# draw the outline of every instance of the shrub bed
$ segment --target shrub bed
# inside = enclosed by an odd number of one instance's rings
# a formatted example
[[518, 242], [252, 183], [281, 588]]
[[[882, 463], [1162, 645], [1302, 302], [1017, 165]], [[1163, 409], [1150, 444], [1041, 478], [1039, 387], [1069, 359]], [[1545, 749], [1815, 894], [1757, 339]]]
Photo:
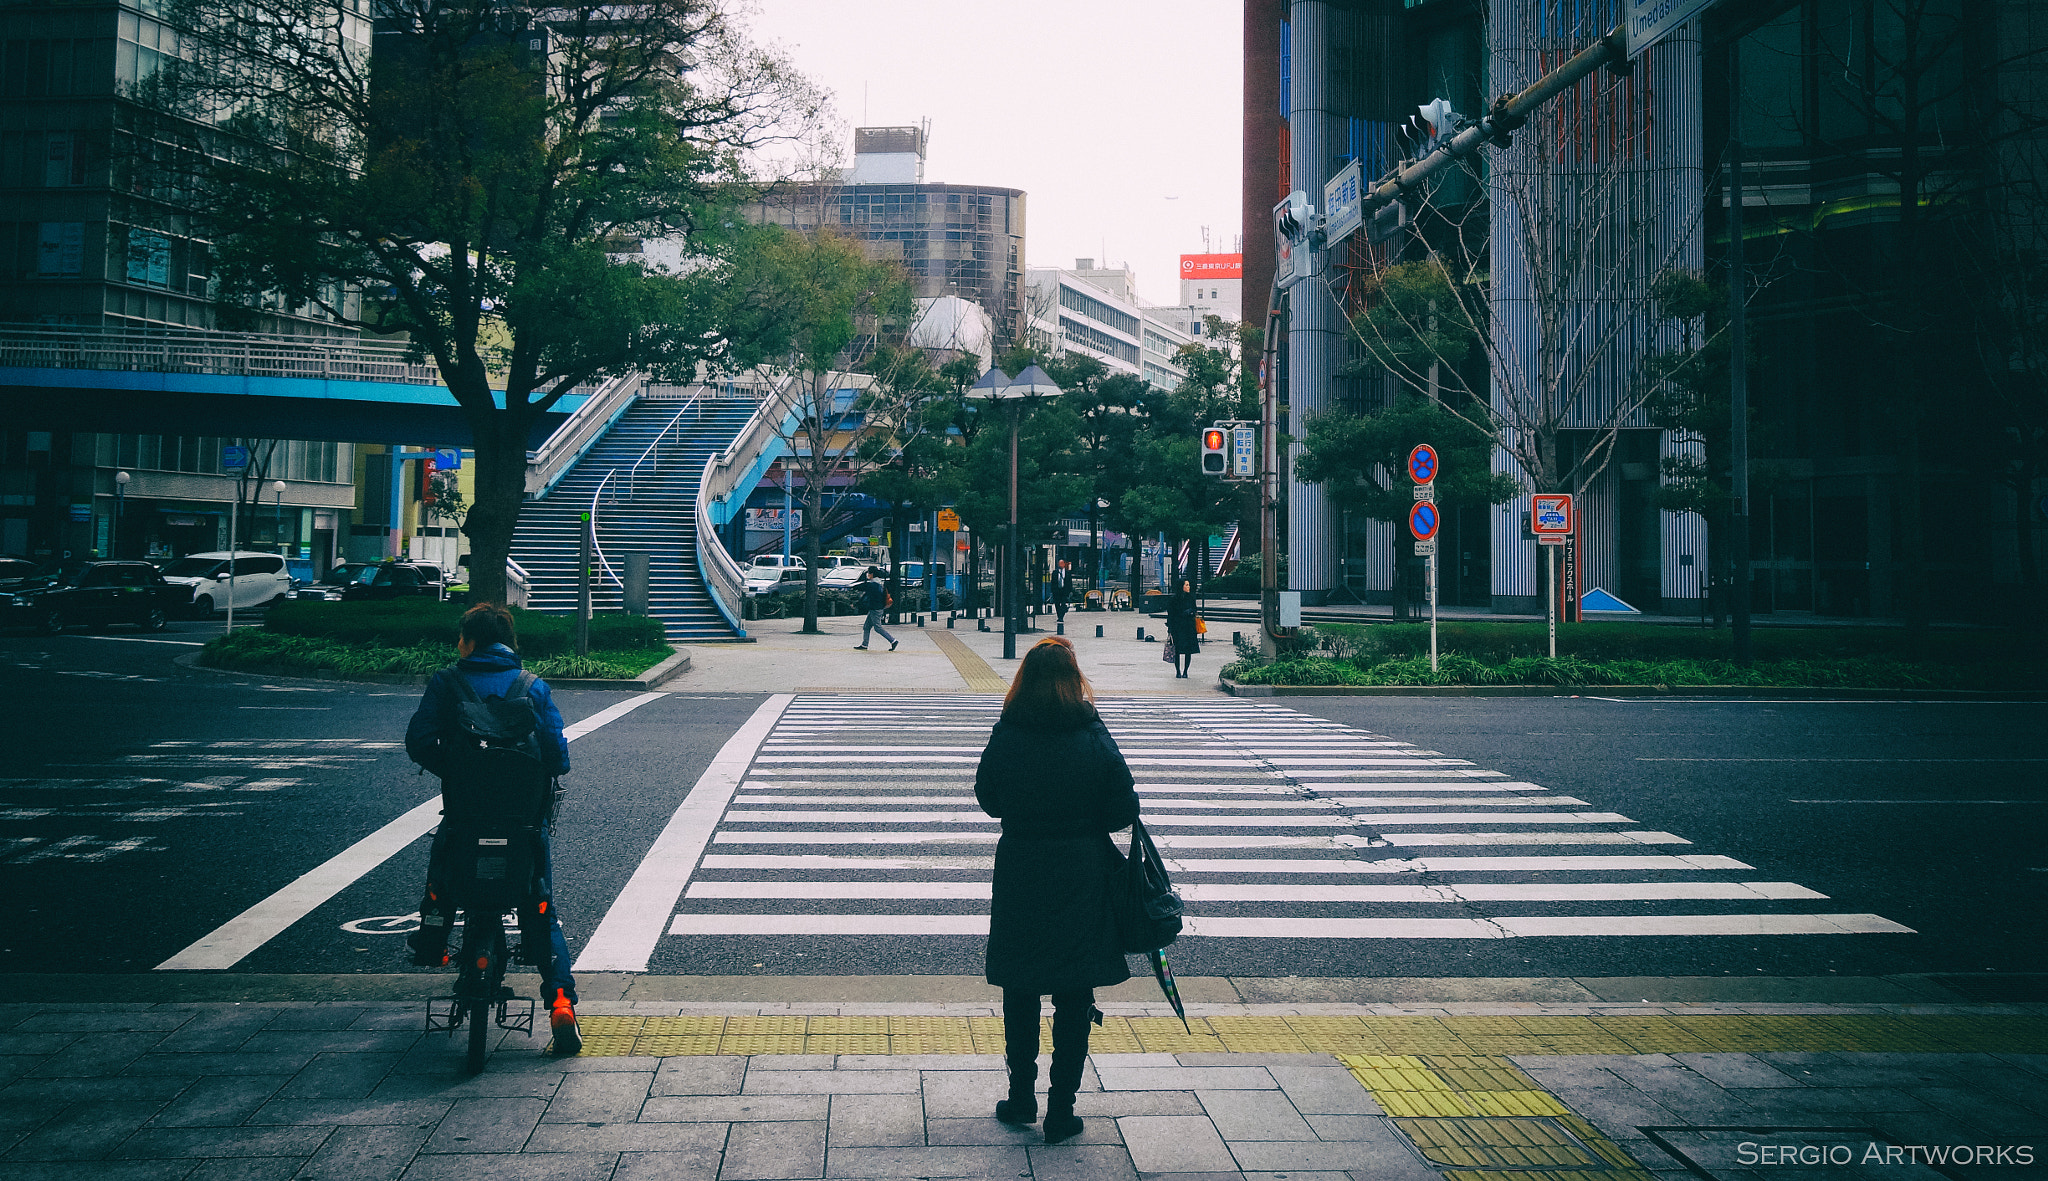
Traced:
[[[296, 635], [251, 628], [211, 640], [200, 653], [201, 662], [213, 668], [274, 671], [280, 669], [311, 675], [324, 672], [343, 677], [366, 674], [428, 674], [451, 664], [455, 658], [453, 638], [402, 645], [345, 641], [323, 636]], [[542, 678], [632, 679], [674, 654], [666, 645], [600, 649], [594, 645], [586, 657], [567, 653], [544, 656], [526, 654], [525, 667]], [[524, 655], [526, 644], [523, 634], [521, 646]]]
[[[384, 649], [408, 649], [423, 645], [438, 645], [443, 656], [453, 648], [463, 605], [420, 598], [370, 602], [287, 601], [272, 605], [266, 616], [264, 632]], [[529, 660], [555, 658], [574, 653], [576, 620], [573, 616], [534, 612], [517, 607], [511, 608], [521, 655]], [[615, 612], [594, 614], [590, 627], [590, 649], [612, 651], [659, 650], [666, 654], [664, 625], [658, 619]]]
[[1727, 658], [1729, 633], [1659, 625], [1597, 624], [1571, 626], [1559, 639], [1571, 652], [1549, 658], [1544, 624], [1440, 624], [1438, 670], [1429, 669], [1427, 625], [1320, 625], [1308, 629], [1278, 658], [1264, 661], [1251, 644], [1240, 642], [1236, 660], [1222, 670], [1223, 677], [1249, 684], [1316, 686], [1477, 685], [1617, 685], [2002, 690], [2048, 689], [2038, 640], [2005, 633], [1933, 633], [1915, 639], [1892, 629], [1761, 629], [1754, 633], [1757, 660], [1745, 669]]

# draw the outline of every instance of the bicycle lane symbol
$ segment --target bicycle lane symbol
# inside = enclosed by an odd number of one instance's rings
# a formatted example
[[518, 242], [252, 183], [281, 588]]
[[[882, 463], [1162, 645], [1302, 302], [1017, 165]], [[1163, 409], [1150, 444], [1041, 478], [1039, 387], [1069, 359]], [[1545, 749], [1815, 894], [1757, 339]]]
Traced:
[[[354, 934], [375, 935], [406, 935], [418, 930], [420, 926], [421, 914], [416, 911], [405, 915], [374, 916], [353, 920], [340, 924], [340, 929]], [[516, 914], [508, 914], [502, 919], [506, 930], [515, 932], [519, 930]]]

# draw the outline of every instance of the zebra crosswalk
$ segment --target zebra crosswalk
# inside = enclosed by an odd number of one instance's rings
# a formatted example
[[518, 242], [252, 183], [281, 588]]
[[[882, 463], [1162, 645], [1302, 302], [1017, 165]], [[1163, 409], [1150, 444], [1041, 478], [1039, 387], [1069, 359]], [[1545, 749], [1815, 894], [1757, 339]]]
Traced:
[[[1684, 836], [1648, 828], [1625, 814], [1431, 750], [1274, 704], [1175, 697], [1110, 697], [1099, 705], [1137, 780], [1143, 815], [1189, 909], [1183, 946], [1202, 940], [1490, 940], [1558, 936], [1820, 935], [1911, 932], [1879, 914], [1837, 912], [1824, 894], [1794, 882], [1758, 880], [1754, 867], [1732, 857], [1696, 851]], [[978, 810], [971, 787], [982, 744], [1001, 707], [993, 696], [846, 695], [792, 696], [754, 750], [686, 877], [665, 928], [670, 937], [984, 936], [998, 824]]]

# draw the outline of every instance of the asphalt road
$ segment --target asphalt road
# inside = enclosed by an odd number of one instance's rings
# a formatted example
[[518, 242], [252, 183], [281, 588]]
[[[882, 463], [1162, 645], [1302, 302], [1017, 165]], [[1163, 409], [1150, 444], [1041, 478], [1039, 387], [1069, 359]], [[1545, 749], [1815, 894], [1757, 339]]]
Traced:
[[[1140, 770], [1170, 857], [1205, 863], [1180, 875], [1194, 914], [1219, 932], [1185, 937], [1173, 954], [1183, 974], [1461, 976], [1828, 974], [2045, 969], [2048, 705], [1988, 704], [1300, 698], [1255, 706], [1220, 698], [1182, 710], [1159, 698], [1110, 703], [1126, 752], [1164, 761]], [[145, 971], [203, 945], [251, 908], [283, 927], [218, 966], [253, 972], [393, 972], [419, 891], [427, 840], [402, 826], [385, 852], [343, 859], [334, 896], [296, 911], [279, 893], [435, 797], [397, 746], [418, 694], [413, 688], [275, 681], [184, 670], [171, 662], [220, 626], [180, 622], [159, 636], [0, 633], [0, 702], [11, 735], [0, 771], [0, 882], [16, 905], [0, 947], [0, 971]], [[726, 974], [979, 973], [974, 887], [994, 846], [958, 799], [985, 731], [987, 702], [669, 694], [652, 698], [578, 739], [557, 841], [557, 896], [573, 950], [657, 972]], [[1391, 760], [1376, 782], [1429, 800], [1458, 785], [1500, 807], [1482, 823], [1450, 805], [1399, 806], [1367, 783], [1335, 784], [1348, 755], [1312, 767], [1316, 746], [1360, 751], [1380, 741]], [[770, 714], [740, 746], [732, 806], [684, 836], [670, 820], [737, 731]], [[1813, 915], [1871, 915], [1873, 934], [1655, 934], [1682, 916], [1798, 928]], [[1596, 873], [1545, 857], [1627, 854], [1707, 857], [1701, 866]], [[556, 698], [572, 724], [633, 699], [630, 694], [563, 690]], [[1679, 898], [1585, 900], [1588, 881], [1678, 892]], [[1496, 937], [1520, 918], [1576, 925], [1597, 935]], [[620, 901], [643, 863], [667, 871], [671, 891]], [[1440, 869], [1444, 857], [1518, 857], [1511, 869]], [[1782, 888], [1765, 900], [1712, 893], [1755, 881]], [[1500, 821], [1559, 810], [1620, 820]], [[1213, 822], [1225, 800], [1239, 800], [1238, 828]], [[1500, 831], [1578, 833], [1559, 842]], [[1312, 814], [1323, 829], [1281, 823]], [[1386, 896], [1421, 885], [1422, 899]]]

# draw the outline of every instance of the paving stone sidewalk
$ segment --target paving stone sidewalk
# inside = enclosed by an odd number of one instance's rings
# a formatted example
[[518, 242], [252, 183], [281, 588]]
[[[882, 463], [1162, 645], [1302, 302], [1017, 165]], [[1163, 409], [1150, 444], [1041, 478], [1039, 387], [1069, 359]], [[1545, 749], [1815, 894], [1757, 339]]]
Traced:
[[[2035, 1177], [2048, 1173], [2048, 1053], [1922, 1053], [1908, 1049], [1630, 1054], [1361, 1054], [1153, 1053], [1094, 1055], [1077, 1104], [1085, 1134], [1057, 1147], [991, 1118], [1006, 1083], [1000, 1058], [984, 1054], [826, 1054], [549, 1057], [541, 1035], [504, 1034], [482, 1075], [463, 1073], [460, 1040], [421, 1033], [423, 1005], [357, 1003], [23, 1004], [0, 1022], [0, 1178], [228, 1179], [685, 1178], [1124, 1178], [1451, 1181], [1651, 1181], [1651, 1177]], [[2029, 1030], [2043, 1018], [2014, 1014]]]

